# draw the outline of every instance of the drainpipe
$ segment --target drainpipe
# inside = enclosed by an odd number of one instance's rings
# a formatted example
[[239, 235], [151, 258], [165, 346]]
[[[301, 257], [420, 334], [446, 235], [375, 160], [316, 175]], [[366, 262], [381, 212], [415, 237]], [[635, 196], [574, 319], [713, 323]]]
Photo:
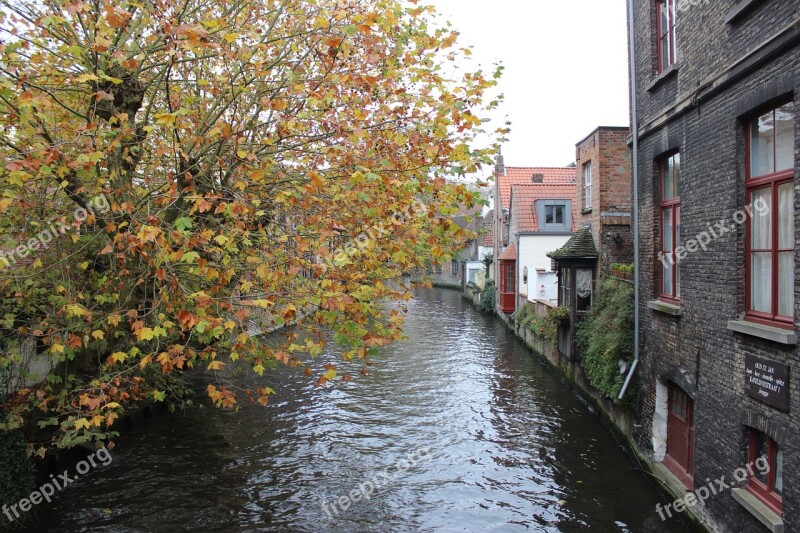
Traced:
[[640, 333], [640, 285], [639, 250], [640, 246], [639, 231], [638, 158], [638, 119], [636, 73], [634, 0], [628, 0], [629, 38], [631, 100], [632, 157], [631, 161], [632, 171], [633, 206], [632, 218], [634, 249], [634, 359], [618, 397], [620, 400], [624, 397], [639, 363], [640, 353], [639, 345]]

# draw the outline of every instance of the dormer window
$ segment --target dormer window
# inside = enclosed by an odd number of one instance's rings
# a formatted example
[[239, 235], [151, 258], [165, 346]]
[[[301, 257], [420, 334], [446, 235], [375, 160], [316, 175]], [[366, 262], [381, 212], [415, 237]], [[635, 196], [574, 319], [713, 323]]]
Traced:
[[539, 231], [548, 232], [568, 232], [572, 231], [571, 217], [572, 202], [569, 200], [537, 200], [535, 204], [536, 216], [538, 223]]

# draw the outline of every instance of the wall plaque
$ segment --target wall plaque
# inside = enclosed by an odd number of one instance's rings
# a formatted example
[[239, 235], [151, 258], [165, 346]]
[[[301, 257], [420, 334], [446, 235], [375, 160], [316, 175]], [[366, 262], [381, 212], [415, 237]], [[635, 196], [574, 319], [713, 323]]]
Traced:
[[789, 369], [788, 365], [745, 354], [745, 389], [748, 396], [784, 411], [789, 411]]

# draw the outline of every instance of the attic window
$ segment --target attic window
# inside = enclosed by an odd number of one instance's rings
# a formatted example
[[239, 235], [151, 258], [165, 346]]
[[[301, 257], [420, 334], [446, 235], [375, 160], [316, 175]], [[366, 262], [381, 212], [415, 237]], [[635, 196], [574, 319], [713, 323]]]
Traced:
[[548, 225], [555, 224], [559, 224], [559, 225], [564, 223], [564, 217], [565, 205], [550, 205], [545, 207], [545, 224]]
[[569, 200], [538, 200], [535, 202], [536, 216], [540, 231], [568, 232], [571, 231], [571, 225], [572, 202]]
[[535, 184], [542, 184], [544, 180], [544, 174], [540, 173], [534, 173], [532, 177], [532, 182]]

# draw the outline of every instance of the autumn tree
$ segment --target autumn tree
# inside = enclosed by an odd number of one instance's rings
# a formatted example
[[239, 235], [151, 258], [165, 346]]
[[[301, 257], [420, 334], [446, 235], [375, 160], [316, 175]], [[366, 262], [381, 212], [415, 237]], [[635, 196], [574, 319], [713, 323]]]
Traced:
[[[458, 207], [475, 205], [479, 195], [445, 178], [475, 171], [492, 156], [481, 115], [497, 102], [486, 102], [498, 74], [464, 70], [458, 65], [469, 51], [458, 47], [455, 32], [433, 20], [430, 8], [389, 0], [93, 0], [0, 1], [0, 170], [2, 338], [34, 338], [56, 367], [45, 383], [16, 397], [5, 425], [10, 428], [32, 420], [51, 428], [59, 445], [68, 446], [108, 437], [110, 424], [130, 404], [144, 400], [186, 400], [180, 377], [185, 369], [203, 367], [216, 377], [206, 391], [215, 405], [231, 407], [244, 395], [266, 404], [269, 387], [244, 390], [226, 376], [226, 367], [243, 364], [259, 375], [277, 364], [299, 365], [323, 351], [329, 338], [345, 346], [345, 360], [367, 360], [377, 348], [399, 338], [403, 312], [380, 306], [382, 299], [407, 300], [409, 289], [393, 280], [430, 260], [447, 261], [469, 235], [452, 220]], [[298, 324], [288, 335], [267, 343], [259, 334], [288, 323]], [[347, 378], [331, 366], [319, 381]]]

